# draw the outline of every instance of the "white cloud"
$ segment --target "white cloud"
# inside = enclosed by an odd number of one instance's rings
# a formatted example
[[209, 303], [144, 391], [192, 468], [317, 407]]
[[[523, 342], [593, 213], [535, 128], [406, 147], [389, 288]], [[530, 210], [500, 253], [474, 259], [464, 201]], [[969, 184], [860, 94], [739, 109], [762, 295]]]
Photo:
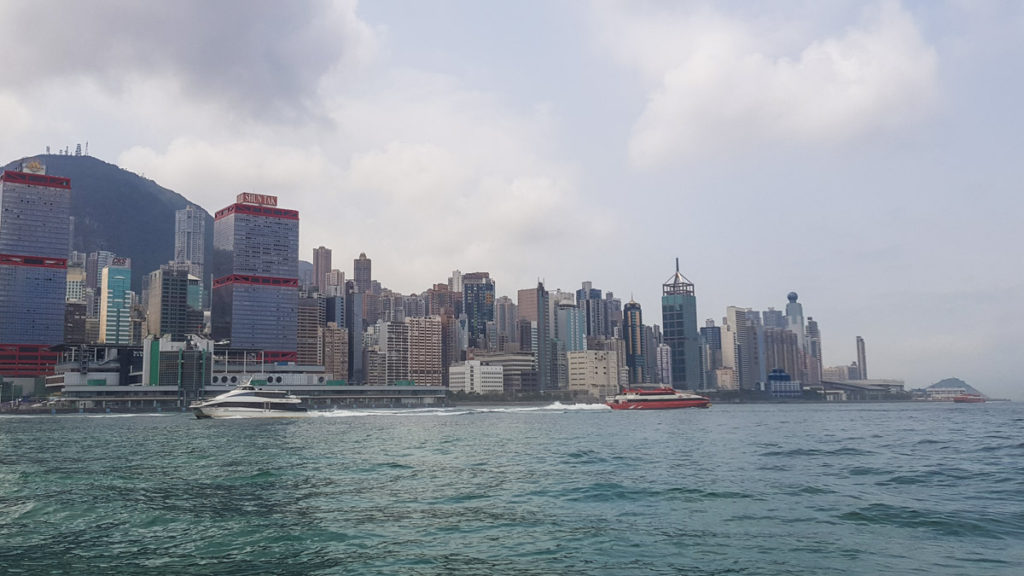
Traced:
[[628, 149], [631, 162], [637, 167], [655, 167], [678, 159], [726, 152], [737, 147], [774, 142], [817, 144], [838, 142], [877, 130], [899, 126], [927, 114], [934, 103], [938, 63], [936, 52], [924, 41], [911, 14], [896, 3], [884, 3], [865, 12], [862, 22], [839, 35], [806, 41], [795, 57], [790, 55], [795, 40], [769, 23], [742, 20], [711, 12], [639, 14], [626, 9], [603, 14], [603, 38], [621, 62], [643, 73], [650, 85], [646, 106], [633, 127]]

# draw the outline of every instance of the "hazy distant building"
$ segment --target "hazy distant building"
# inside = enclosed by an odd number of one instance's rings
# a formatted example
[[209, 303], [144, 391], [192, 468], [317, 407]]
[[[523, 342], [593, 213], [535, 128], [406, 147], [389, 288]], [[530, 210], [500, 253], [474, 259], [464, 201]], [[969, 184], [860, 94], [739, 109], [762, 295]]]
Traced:
[[463, 308], [468, 320], [468, 345], [472, 348], [486, 348], [486, 323], [494, 320], [495, 284], [487, 272], [474, 272], [462, 275], [463, 291]]
[[701, 385], [701, 371], [699, 334], [697, 329], [696, 304], [694, 285], [680, 273], [677, 258], [676, 263], [676, 271], [663, 285], [662, 308], [662, 318], [663, 340], [672, 350], [672, 387], [678, 389], [699, 389]]
[[277, 197], [244, 193], [238, 195], [236, 202], [216, 212], [214, 228], [215, 267], [212, 306], [212, 331], [214, 340], [230, 340], [232, 348], [261, 350], [267, 362], [296, 361], [297, 351], [299, 212], [277, 207]]
[[319, 293], [325, 294], [328, 283], [327, 276], [332, 271], [331, 254], [331, 250], [323, 246], [313, 249], [313, 283]]
[[668, 385], [672, 381], [671, 348], [666, 344], [662, 343], [657, 345], [656, 354], [656, 363], [659, 383]]
[[769, 373], [781, 371], [787, 375], [787, 381], [797, 381], [802, 373], [801, 356], [797, 335], [789, 329], [773, 327], [764, 328], [765, 349], [763, 353]]
[[818, 324], [812, 317], [808, 317], [806, 327], [806, 341], [807, 373], [805, 377], [805, 383], [809, 385], [817, 385], [821, 382], [823, 371], [823, 365], [821, 345], [821, 334]]
[[624, 324], [623, 337], [626, 349], [626, 364], [629, 371], [629, 384], [640, 384], [646, 382], [646, 362], [644, 357], [642, 312], [639, 304], [632, 300], [623, 307]]
[[203, 279], [205, 272], [205, 235], [206, 213], [189, 204], [186, 208], [175, 211], [175, 242], [174, 263], [188, 265], [188, 272], [197, 278]]
[[26, 160], [21, 167], [21, 171], [7, 170], [0, 173], [0, 351], [0, 376], [32, 376], [52, 373], [58, 357], [47, 348], [62, 342], [64, 332], [68, 250], [70, 238], [71, 179], [46, 175], [45, 165], [35, 160]]
[[359, 257], [354, 260], [354, 273], [353, 277], [355, 284], [355, 290], [361, 293], [367, 293], [371, 291], [372, 283], [372, 266], [371, 259], [367, 258], [366, 253], [360, 253]]
[[721, 327], [716, 326], [713, 319], [706, 319], [705, 326], [700, 329], [700, 333], [703, 352], [702, 355], [702, 361], [704, 373], [704, 384], [706, 388], [713, 388], [713, 373], [717, 370], [723, 367], [723, 344]]
[[758, 325], [755, 321], [756, 312], [748, 308], [742, 308], [731, 306], [727, 308], [727, 316], [724, 320], [722, 330], [723, 368], [731, 369], [735, 381], [726, 386], [719, 380], [718, 385], [719, 389], [733, 389], [754, 390], [759, 380], [760, 370], [758, 338], [757, 329]]
[[495, 334], [493, 342], [489, 342], [489, 349], [498, 352], [511, 352], [518, 351], [516, 322], [518, 318], [517, 305], [509, 296], [501, 296], [495, 300], [494, 315]]
[[859, 379], [866, 380], [868, 379], [865, 345], [864, 339], [860, 336], [856, 336], [857, 365], [859, 370]]

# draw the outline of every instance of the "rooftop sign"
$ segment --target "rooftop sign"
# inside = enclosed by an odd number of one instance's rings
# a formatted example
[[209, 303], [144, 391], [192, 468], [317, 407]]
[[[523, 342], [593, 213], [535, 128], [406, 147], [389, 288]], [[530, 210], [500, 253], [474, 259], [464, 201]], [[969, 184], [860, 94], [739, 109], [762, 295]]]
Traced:
[[251, 193], [239, 193], [236, 198], [236, 202], [241, 203], [263, 205], [277, 207], [277, 197], [275, 196]]

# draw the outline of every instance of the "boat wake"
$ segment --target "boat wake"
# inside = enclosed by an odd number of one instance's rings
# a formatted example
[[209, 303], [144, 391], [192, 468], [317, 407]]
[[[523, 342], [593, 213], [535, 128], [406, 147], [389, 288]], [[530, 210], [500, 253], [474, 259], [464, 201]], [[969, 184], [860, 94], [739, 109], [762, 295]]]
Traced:
[[460, 416], [490, 413], [556, 413], [587, 411], [611, 411], [609, 407], [603, 404], [563, 404], [558, 401], [548, 405], [540, 406], [482, 406], [476, 407], [422, 408], [337, 409], [331, 411], [311, 412], [308, 416], [334, 418], [371, 417], [412, 417], [435, 416]]

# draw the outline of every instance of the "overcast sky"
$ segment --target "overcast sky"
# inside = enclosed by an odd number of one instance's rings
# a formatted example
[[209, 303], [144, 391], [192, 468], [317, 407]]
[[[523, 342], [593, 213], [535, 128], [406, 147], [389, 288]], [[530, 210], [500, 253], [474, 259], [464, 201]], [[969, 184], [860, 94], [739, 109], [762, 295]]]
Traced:
[[310, 261], [315, 246], [331, 247], [335, 266], [352, 275], [352, 260], [362, 251], [372, 258], [374, 278], [397, 292], [421, 292], [453, 271], [490, 271], [502, 296], [544, 280], [548, 289], [576, 290], [584, 280], [643, 306], [646, 323], [660, 323], [660, 285], [673, 273], [675, 257], [696, 288], [699, 316], [720, 322], [727, 306], [783, 309], [791, 289], [821, 326], [826, 366], [855, 361], [855, 336], [866, 338], [870, 377], [904, 379], [909, 387], [925, 387], [944, 377], [959, 377], [990, 395], [1024, 399], [1024, 381], [1014, 360], [1023, 349], [1024, 291], [1023, 113], [1024, 4], [1015, 1], [823, 2], [523, 2], [433, 1], [421, 2], [177, 1], [171, 2], [7, 0], [0, 5], [0, 161], [88, 142], [90, 154], [151, 178], [213, 212], [244, 191], [278, 195], [282, 206], [301, 211], [301, 257]]

